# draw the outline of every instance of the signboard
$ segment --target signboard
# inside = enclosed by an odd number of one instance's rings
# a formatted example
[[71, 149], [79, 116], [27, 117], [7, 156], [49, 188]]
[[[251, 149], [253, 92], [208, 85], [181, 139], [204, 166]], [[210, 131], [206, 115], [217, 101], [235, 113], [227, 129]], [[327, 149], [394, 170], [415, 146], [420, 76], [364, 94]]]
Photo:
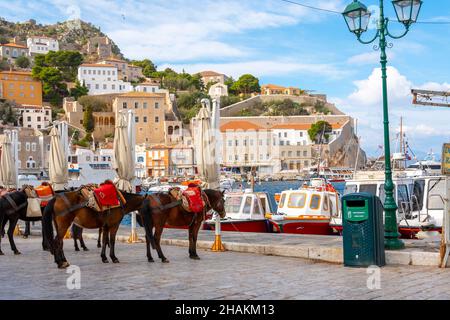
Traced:
[[446, 143], [443, 147], [442, 158], [442, 174], [445, 175], [450, 176], [450, 143]]

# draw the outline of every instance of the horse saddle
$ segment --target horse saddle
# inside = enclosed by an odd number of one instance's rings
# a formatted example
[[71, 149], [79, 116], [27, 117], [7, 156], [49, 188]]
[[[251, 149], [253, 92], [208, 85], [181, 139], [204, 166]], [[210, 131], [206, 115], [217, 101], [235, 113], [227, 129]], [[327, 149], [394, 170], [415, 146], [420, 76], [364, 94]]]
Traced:
[[126, 204], [126, 201], [122, 194], [115, 186], [112, 182], [107, 181], [99, 186], [91, 184], [91, 185], [82, 186], [81, 193], [88, 203], [87, 206], [98, 212], [102, 212], [119, 207]]
[[179, 188], [176, 187], [169, 190], [169, 194], [171, 194], [176, 200], [181, 201], [181, 205], [184, 210], [190, 213], [196, 214], [203, 212], [206, 204], [204, 200], [204, 195], [199, 187], [190, 187], [183, 191]]
[[43, 185], [34, 188], [38, 197], [40, 201], [40, 206], [45, 207], [48, 203], [54, 196], [54, 192], [50, 184], [41, 184]]
[[17, 191], [14, 189], [2, 189], [4, 188], [0, 189], [0, 197], [2, 197], [12, 192]]

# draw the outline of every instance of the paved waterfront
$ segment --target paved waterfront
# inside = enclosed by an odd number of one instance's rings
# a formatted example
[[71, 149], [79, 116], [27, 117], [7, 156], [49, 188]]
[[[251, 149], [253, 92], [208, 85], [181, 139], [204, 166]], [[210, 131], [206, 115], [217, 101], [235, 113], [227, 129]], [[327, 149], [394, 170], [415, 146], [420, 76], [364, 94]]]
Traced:
[[102, 264], [94, 241], [88, 239], [87, 244], [91, 251], [74, 253], [72, 240], [65, 240], [66, 256], [71, 263], [81, 268], [81, 290], [69, 290], [66, 286], [67, 279], [70, 275], [63, 270], [58, 270], [50, 254], [41, 250], [39, 236], [26, 239], [16, 237], [17, 244], [23, 255], [14, 256], [10, 250], [8, 242], [2, 241], [2, 246], [6, 256], [0, 256], [0, 299], [255, 299], [450, 299], [450, 271], [431, 267], [389, 266], [381, 270], [381, 290], [368, 290], [367, 285], [368, 274], [365, 269], [353, 269], [331, 264], [313, 262], [301, 259], [232, 252], [216, 253], [199, 250], [202, 261], [192, 261], [187, 256], [187, 248], [164, 246], [163, 249], [171, 262], [167, 264], [146, 262], [144, 244], [131, 245], [118, 242], [116, 252], [121, 264]]

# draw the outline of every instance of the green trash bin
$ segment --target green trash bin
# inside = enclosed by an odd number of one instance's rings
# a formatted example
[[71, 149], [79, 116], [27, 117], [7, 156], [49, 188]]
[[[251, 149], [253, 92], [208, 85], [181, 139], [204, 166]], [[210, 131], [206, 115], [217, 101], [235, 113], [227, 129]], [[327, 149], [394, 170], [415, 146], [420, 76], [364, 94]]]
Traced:
[[382, 203], [378, 197], [369, 193], [355, 193], [346, 195], [342, 199], [343, 237], [344, 265], [350, 267], [368, 267], [373, 265], [380, 266], [385, 266], [385, 261], [383, 211]]

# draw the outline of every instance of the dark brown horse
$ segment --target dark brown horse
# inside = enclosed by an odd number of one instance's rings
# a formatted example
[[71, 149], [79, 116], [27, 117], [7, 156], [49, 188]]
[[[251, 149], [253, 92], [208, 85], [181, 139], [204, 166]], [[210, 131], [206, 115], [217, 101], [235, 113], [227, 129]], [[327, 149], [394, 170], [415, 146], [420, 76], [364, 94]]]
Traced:
[[[200, 259], [196, 251], [196, 246], [198, 234], [203, 221], [205, 220], [206, 213], [212, 209], [218, 213], [222, 218], [225, 216], [223, 192], [215, 190], [207, 189], [203, 191], [207, 197], [206, 206], [203, 212], [197, 213], [191, 213], [184, 210], [179, 201], [169, 193], [157, 193], [149, 195], [140, 211], [140, 215], [146, 232], [147, 252], [147, 256], [149, 263], [154, 261], [151, 254], [150, 245], [157, 250], [158, 256], [164, 264], [170, 262], [164, 255], [161, 249], [160, 243], [163, 230], [166, 224], [175, 227], [189, 226], [189, 255], [191, 259]], [[155, 228], [154, 235], [152, 229]]]
[[[66, 268], [70, 265], [64, 255], [63, 246], [63, 238], [71, 224], [73, 223], [83, 228], [92, 229], [103, 228], [103, 233], [101, 257], [104, 264], [109, 262], [106, 256], [106, 246], [109, 242], [110, 250], [110, 257], [114, 263], [120, 263], [115, 254], [115, 242], [116, 234], [124, 215], [133, 211], [139, 210], [142, 206], [145, 196], [122, 192], [127, 203], [122, 207], [114, 208], [104, 212], [100, 213], [86, 206], [87, 202], [81, 193], [81, 189], [76, 191], [59, 194], [54, 197], [45, 208], [43, 218], [43, 229], [47, 239], [49, 239], [49, 244], [51, 252], [55, 256], [55, 261], [59, 268]], [[57, 234], [53, 237], [53, 231], [52, 220], [55, 226]]]
[[[12, 192], [5, 195], [0, 198], [0, 233], [2, 233], [7, 222], [9, 222], [9, 227], [7, 233], [11, 248], [15, 255], [19, 255], [20, 253], [15, 244], [13, 234], [19, 219], [25, 221], [37, 221], [41, 220], [41, 217], [37, 217], [31, 218], [27, 217], [28, 199], [30, 197], [37, 197], [36, 193], [32, 186], [24, 186], [21, 190]], [[43, 249], [46, 250], [46, 242], [43, 238]], [[3, 253], [0, 246], [0, 255], [3, 255]], [[1, 235], [0, 237], [0, 244], [1, 246]]]

